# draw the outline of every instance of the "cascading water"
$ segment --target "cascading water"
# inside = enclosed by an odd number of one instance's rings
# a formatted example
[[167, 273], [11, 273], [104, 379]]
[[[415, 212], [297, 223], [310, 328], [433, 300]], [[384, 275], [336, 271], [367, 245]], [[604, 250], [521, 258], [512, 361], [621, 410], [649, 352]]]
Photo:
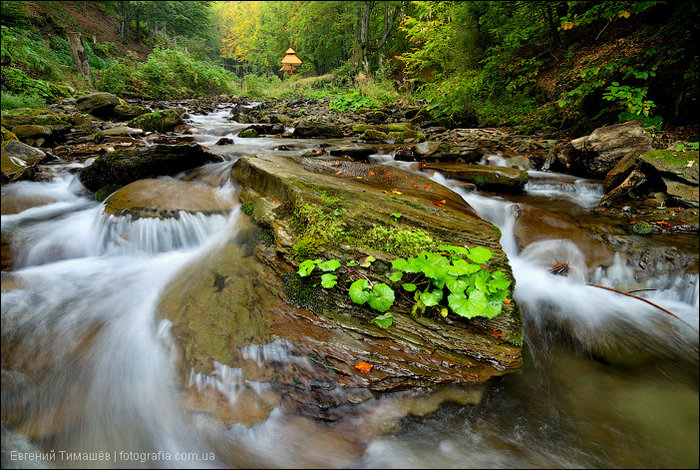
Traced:
[[[2, 343], [13, 346], [11, 358], [3, 354], [3, 416], [22, 416], [12, 435], [3, 430], [3, 446], [28, 452], [107, 453], [111, 460], [61, 460], [30, 463], [55, 467], [210, 467], [214, 466], [407, 468], [667, 467], [697, 466], [698, 438], [697, 336], [691, 329], [648, 304], [586, 284], [623, 287], [635, 278], [626, 258], [618, 254], [610, 267], [589, 272], [580, 249], [567, 239], [537, 241], [520, 250], [514, 231], [518, 203], [477, 192], [466, 192], [436, 173], [432, 179], [453, 188], [482, 216], [498, 226], [516, 281], [515, 297], [526, 316], [525, 371], [493, 380], [479, 405], [444, 404], [433, 413], [404, 419], [390, 436], [371, 438], [365, 448], [339, 440], [307, 420], [273, 409], [266, 421], [250, 427], [235, 425], [225, 430], [182, 404], [182, 386], [215, 390], [231, 402], [245, 399], [245, 393], [265, 394], [269, 384], [245, 380], [240, 370], [216, 363], [211, 375], [192, 373], [180, 383], [170, 321], [157, 318], [156, 306], [163, 288], [176, 276], [198, 274], [181, 271], [232, 238], [240, 226], [240, 213], [206, 216], [183, 213], [172, 219], [130, 219], [102, 214], [102, 208], [63, 167], [50, 182], [24, 182], [7, 186], [2, 193], [32, 198], [48, 198], [51, 202], [2, 217], [2, 237], [11, 236], [16, 271], [2, 275], [15, 286], [2, 294]], [[198, 142], [212, 145], [224, 136], [235, 141], [220, 152], [231, 157], [284, 145], [313, 147], [314, 142], [282, 139], [242, 139], [235, 134], [245, 125], [225, 120], [228, 109], [190, 119]], [[559, 175], [532, 173], [526, 197], [569, 204], [572, 211], [589, 211], [602, 195], [599, 183]], [[698, 274], [693, 274], [658, 276], [646, 284], [652, 291], [639, 293], [698, 328]], [[302, 363], [306, 358], [290, 357], [281, 342], [243, 348], [241, 358], [262, 368], [270, 361]], [[372, 161], [417, 170], [415, 165], [377, 154]], [[398, 415], [387, 396], [387, 406], [373, 409], [374, 419]], [[231, 162], [210, 166], [215, 181], [224, 181]], [[568, 265], [567, 277], [550, 273], [557, 262]], [[23, 394], [5, 393], [5, 383], [22, 384]], [[232, 188], [226, 184], [219, 190], [232, 198]], [[628, 358], [622, 356], [628, 350], [646, 353]]]

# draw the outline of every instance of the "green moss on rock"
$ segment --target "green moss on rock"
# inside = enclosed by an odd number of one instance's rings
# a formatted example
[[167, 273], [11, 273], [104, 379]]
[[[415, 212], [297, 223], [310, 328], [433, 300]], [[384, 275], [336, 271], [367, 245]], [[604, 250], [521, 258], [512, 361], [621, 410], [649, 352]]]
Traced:
[[239, 133], [239, 137], [246, 138], [254, 138], [258, 137], [258, 132], [254, 129], [246, 129]]
[[362, 140], [369, 141], [383, 141], [388, 138], [387, 134], [381, 131], [373, 129], [366, 129], [360, 137]]

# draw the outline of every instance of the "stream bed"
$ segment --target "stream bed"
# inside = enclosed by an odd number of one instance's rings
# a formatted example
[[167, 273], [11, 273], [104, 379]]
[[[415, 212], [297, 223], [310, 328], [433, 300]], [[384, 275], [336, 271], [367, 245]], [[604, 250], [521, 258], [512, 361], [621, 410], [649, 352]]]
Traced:
[[[77, 180], [74, 170], [84, 164], [59, 161], [51, 164], [52, 180], [4, 185], [2, 195], [53, 201], [2, 217], [3, 238], [11, 236], [15, 271], [3, 273], [2, 315], [3, 365], [3, 400], [14, 403], [2, 416], [21, 415], [16, 428], [3, 427], [3, 466], [10, 468], [132, 467], [353, 468], [698, 468], [699, 435], [698, 338], [699, 279], [697, 270], [657, 275], [640, 283], [626, 253], [616, 253], [608, 269], [588, 270], [582, 250], [568, 238], [545, 239], [520, 247], [515, 233], [519, 211], [526, 205], [591, 225], [611, 223], [608, 217], [593, 210], [603, 193], [600, 182], [532, 170], [524, 195], [502, 195], [469, 190], [435, 172], [432, 181], [454, 189], [482, 217], [497, 226], [516, 281], [515, 297], [525, 317], [524, 370], [488, 381], [477, 405], [464, 405], [451, 401], [414, 407], [408, 416], [392, 395], [362, 419], [377, 423], [365, 439], [342, 439], [307, 419], [273, 410], [263, 423], [225, 428], [200, 413], [193, 414], [179, 399], [175, 346], [169, 321], [158, 318], [156, 307], [166, 284], [192, 261], [209, 255], [250, 222], [238, 206], [227, 215], [181, 215], [177, 218], [128, 220], [102, 213], [102, 207]], [[226, 161], [205, 167], [208, 180], [220, 178], [220, 196], [235, 199], [237, 188], [224, 176], [239, 156], [276, 150], [284, 144], [298, 154], [318, 145], [319, 141], [281, 138], [240, 138], [235, 133], [246, 126], [226, 120], [228, 109], [189, 118], [196, 141], [211, 148], [223, 136], [234, 142], [215, 149]], [[232, 399], [236, 398], [236, 371], [223, 367], [212, 377], [190, 376], [190, 383], [215, 386]], [[680, 321], [646, 303], [589, 284], [631, 290], [674, 313]], [[393, 161], [389, 147], [370, 157], [371, 162], [418, 171], [417, 164]], [[273, 346], [247, 354], [257, 362], [291, 360]], [[680, 235], [668, 242], [668, 249], [697, 250], [697, 236]], [[552, 265], [565, 262], [570, 271], [567, 277], [551, 274]], [[664, 241], [639, 237], [632, 245], [658, 244]], [[20, 365], [40, 380], [32, 381], [16, 370]], [[7, 344], [17, 344], [9, 358], [5, 353]]]

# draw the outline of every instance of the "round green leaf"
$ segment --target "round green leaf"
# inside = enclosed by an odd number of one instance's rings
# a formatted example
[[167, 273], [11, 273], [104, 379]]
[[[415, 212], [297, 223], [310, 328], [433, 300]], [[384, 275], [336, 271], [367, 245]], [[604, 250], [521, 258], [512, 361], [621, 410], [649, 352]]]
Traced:
[[392, 325], [394, 317], [392, 313], [385, 313], [378, 316], [371, 320], [370, 323], [373, 323], [384, 329], [388, 328]]
[[442, 300], [443, 294], [442, 290], [438, 289], [435, 289], [431, 292], [426, 291], [420, 294], [420, 298], [423, 303], [427, 306], [434, 306], [438, 304]]
[[411, 283], [405, 283], [403, 284], [402, 285], [403, 289], [409, 292], [411, 292], [415, 291], [417, 287], [415, 284]]
[[337, 276], [333, 274], [329, 273], [326, 273], [321, 276], [321, 283], [322, 287], [326, 288], [330, 288], [334, 287], [337, 283]]
[[494, 254], [488, 249], [478, 246], [470, 249], [467, 258], [476, 263], [482, 264], [489, 260]]
[[393, 261], [392, 262], [392, 268], [399, 271], [403, 271], [404, 269], [408, 264], [408, 262], [404, 259], [397, 259]]
[[368, 281], [365, 279], [358, 279], [352, 283], [349, 289], [349, 295], [351, 299], [354, 302], [358, 304], [363, 304], [368, 301], [370, 294], [369, 295]]
[[336, 259], [333, 259], [328, 261], [318, 264], [318, 267], [325, 272], [334, 271], [339, 267], [340, 267], [341, 263]]
[[394, 304], [395, 296], [393, 289], [384, 283], [376, 284], [369, 293], [368, 304], [374, 309], [381, 312], [386, 312]]
[[390, 275], [389, 279], [393, 282], [397, 282], [401, 280], [403, 276], [403, 272], [399, 271], [395, 271]]
[[301, 263], [297, 272], [300, 277], [307, 277], [314, 269], [317, 263], [317, 261], [313, 260], [306, 260]]

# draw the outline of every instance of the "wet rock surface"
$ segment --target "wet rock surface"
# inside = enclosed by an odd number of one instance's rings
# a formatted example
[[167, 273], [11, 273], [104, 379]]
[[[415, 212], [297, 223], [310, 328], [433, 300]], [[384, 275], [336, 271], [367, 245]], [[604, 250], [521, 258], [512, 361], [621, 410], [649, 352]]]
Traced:
[[221, 161], [219, 157], [204, 151], [200, 145], [196, 144], [168, 145], [159, 144], [154, 146], [131, 150], [122, 150], [108, 153], [96, 160], [93, 164], [81, 171], [79, 177], [81, 182], [92, 191], [96, 191], [107, 185], [125, 185], [136, 180], [164, 175], [173, 175], [186, 170], [198, 167], [206, 163]]
[[527, 181], [528, 177], [527, 172], [514, 168], [454, 163], [431, 163], [420, 167], [425, 171], [438, 171], [447, 177], [475, 184], [478, 189], [511, 192], [520, 192]]
[[229, 195], [219, 193], [213, 188], [207, 185], [187, 183], [175, 180], [153, 179], [141, 179], [122, 188], [111, 194], [105, 201], [104, 214], [123, 215], [129, 214], [133, 217], [161, 217], [175, 216], [181, 211], [193, 213], [211, 214], [216, 213], [226, 213], [235, 207]]
[[[423, 177], [392, 168], [390, 177], [378, 165], [263, 155], [238, 159], [232, 174], [244, 188], [241, 196], [258, 226], [268, 233], [266, 241], [256, 244], [252, 251], [230, 242], [202, 265], [189, 267], [188, 272], [202, 274], [175, 282], [166, 290], [158, 310], [174, 323], [173, 332], [183, 343], [185, 369], [209, 374], [217, 363], [242, 370], [247, 380], [263, 381], [279, 394], [283, 408], [325, 420], [340, 420], [345, 405], [364, 402], [375, 394], [452, 383], [482, 383], [491, 377], [519, 370], [521, 363], [520, 348], [507, 342], [519, 342], [523, 322], [515, 304], [506, 304], [503, 313], [492, 320], [448, 321], [427, 316], [415, 318], [410, 315], [411, 303], [400, 299], [392, 310], [395, 320], [387, 331], [368, 322], [378, 313], [354, 304], [344, 292], [322, 289], [295, 273], [299, 260], [294, 256], [304, 235], [295, 220], [294, 207], [326, 211], [339, 210], [343, 233], [361, 233], [386, 224], [392, 212], [402, 212], [400, 229], [417, 228], [445, 243], [486, 246], [495, 252], [493, 267], [510, 272], [494, 227], [478, 218], [460, 197], [438, 184], [427, 191]], [[319, 254], [350, 260], [372, 253], [384, 270], [395, 255], [365, 246], [359, 241], [349, 245], [340, 235], [319, 248]], [[282, 353], [280, 363], [272, 362], [262, 369], [251, 365], [250, 348]], [[363, 360], [375, 365], [368, 373], [360, 372], [353, 366]], [[446, 205], [437, 208], [432, 201], [445, 199]], [[496, 330], [504, 334], [499, 339], [490, 334]], [[401, 194], [387, 195], [394, 188]], [[371, 394], [357, 394], [365, 388]], [[370, 276], [383, 279], [379, 273]]]

